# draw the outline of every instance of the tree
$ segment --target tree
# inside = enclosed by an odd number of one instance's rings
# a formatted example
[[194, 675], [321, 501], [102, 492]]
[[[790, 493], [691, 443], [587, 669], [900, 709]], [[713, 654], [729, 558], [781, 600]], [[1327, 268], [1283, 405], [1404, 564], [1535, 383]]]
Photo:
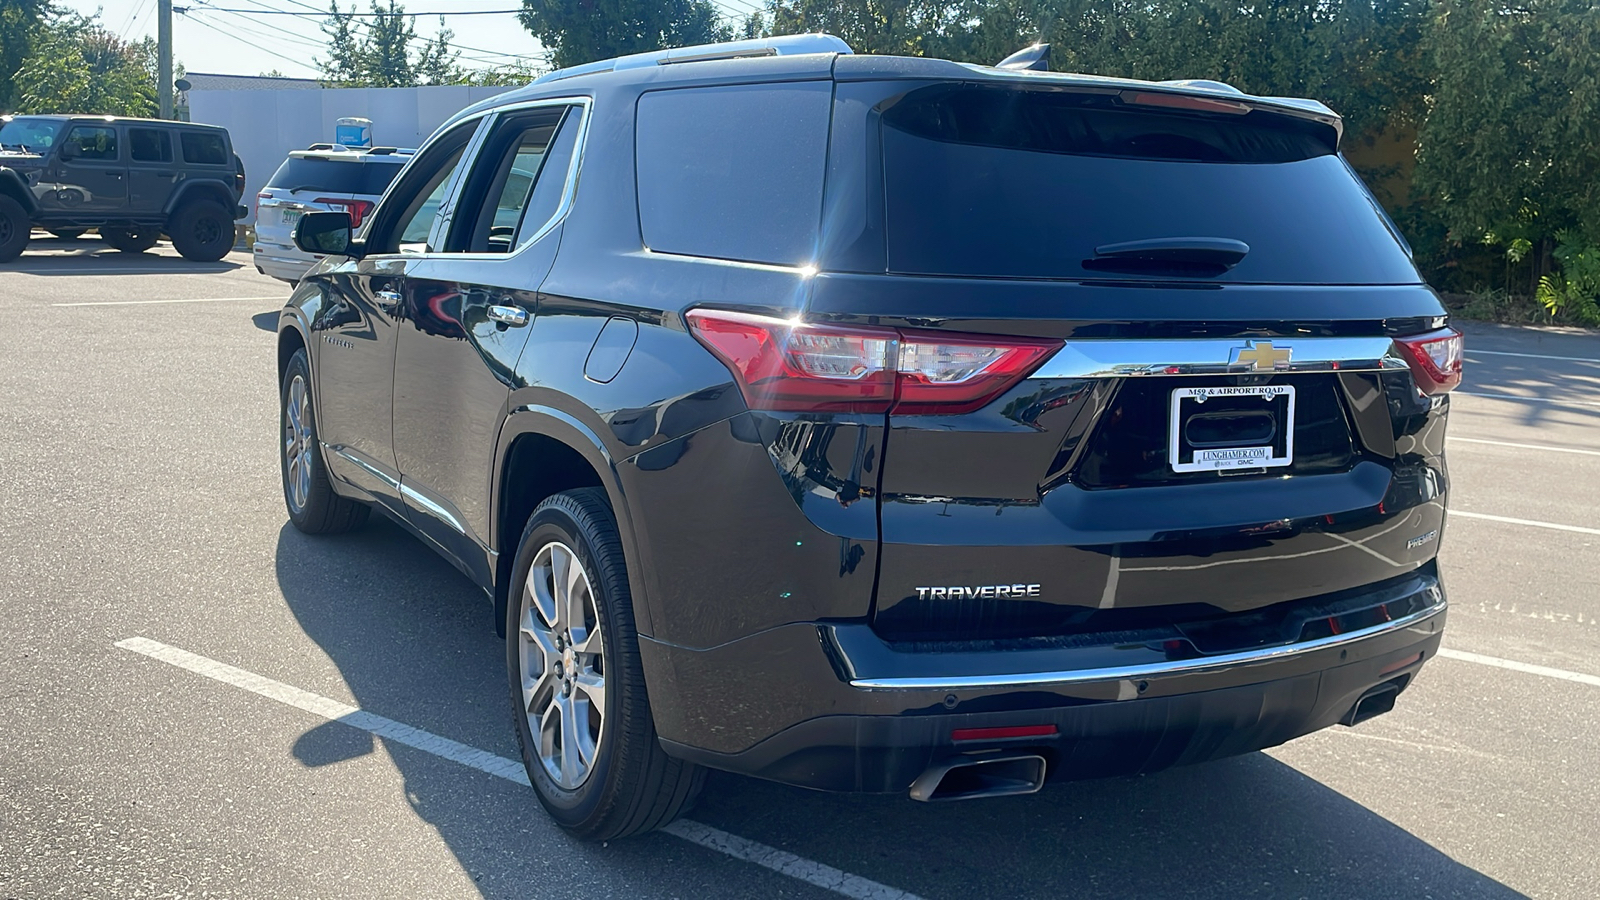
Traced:
[[53, 11], [51, 0], [6, 0], [0, 7], [0, 111], [15, 111], [18, 100], [19, 84], [15, 77], [18, 71], [33, 53], [35, 42]]
[[18, 98], [17, 111], [28, 113], [64, 113], [148, 116], [156, 114], [156, 44], [151, 38], [130, 44], [102, 27], [95, 20], [70, 13], [57, 13], [37, 33], [31, 53], [15, 74]]
[[719, 23], [717, 8], [708, 0], [523, 0], [523, 11], [518, 15], [523, 25], [550, 51], [552, 65], [561, 68], [621, 55], [731, 39], [733, 30]]
[[326, 83], [337, 86], [406, 87], [428, 84], [449, 84], [459, 80], [463, 74], [458, 64], [459, 54], [449, 45], [454, 36], [441, 19], [439, 33], [431, 40], [424, 39], [418, 51], [413, 55], [412, 45], [418, 38], [412, 18], [396, 0], [388, 0], [386, 5], [374, 0], [371, 5], [372, 16], [365, 21], [358, 21], [353, 8], [347, 12], [340, 9], [337, 0], [332, 0], [329, 16], [322, 27], [328, 38], [328, 59], [319, 61]]

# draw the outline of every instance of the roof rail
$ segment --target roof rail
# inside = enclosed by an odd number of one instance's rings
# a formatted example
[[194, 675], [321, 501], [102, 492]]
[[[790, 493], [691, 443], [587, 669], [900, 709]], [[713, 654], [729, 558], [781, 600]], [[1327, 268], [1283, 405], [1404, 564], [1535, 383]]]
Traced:
[[724, 59], [822, 53], [852, 53], [851, 48], [840, 38], [827, 34], [799, 34], [783, 36], [690, 46], [630, 55], [557, 70], [534, 79], [530, 84], [540, 84], [583, 75], [650, 66]]

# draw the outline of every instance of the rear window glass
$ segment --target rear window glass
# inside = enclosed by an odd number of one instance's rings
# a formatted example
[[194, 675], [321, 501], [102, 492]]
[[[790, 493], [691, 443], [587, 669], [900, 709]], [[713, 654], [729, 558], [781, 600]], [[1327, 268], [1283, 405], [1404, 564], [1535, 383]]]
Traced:
[[[1127, 104], [1116, 96], [967, 87], [937, 87], [914, 92], [886, 111], [882, 119], [888, 266], [893, 273], [971, 276], [1094, 279], [1197, 278], [1227, 282], [1362, 284], [1416, 283], [1418, 275], [1378, 206], [1331, 146], [1332, 133], [1324, 126], [1263, 112], [1234, 113], [1177, 111]], [[1240, 240], [1250, 249], [1233, 267], [1097, 254], [1109, 245], [1185, 238]]]
[[792, 265], [813, 260], [820, 214], [831, 96], [831, 81], [656, 91], [641, 96], [637, 113], [637, 167], [640, 219], [645, 244], [653, 250], [699, 256]]
[[289, 157], [279, 168], [268, 183], [268, 187], [294, 191], [314, 191], [369, 195], [382, 195], [390, 183], [403, 167], [400, 163], [363, 162], [354, 159], [342, 160], [311, 157]]
[[229, 163], [229, 154], [222, 136], [211, 132], [183, 132], [180, 137], [181, 150], [184, 160], [189, 163], [209, 165], [221, 165]]

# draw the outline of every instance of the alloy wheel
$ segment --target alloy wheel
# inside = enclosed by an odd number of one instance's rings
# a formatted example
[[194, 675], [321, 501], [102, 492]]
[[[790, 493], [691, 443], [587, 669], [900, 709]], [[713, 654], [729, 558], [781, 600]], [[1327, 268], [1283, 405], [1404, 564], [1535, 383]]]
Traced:
[[523, 705], [539, 761], [549, 778], [563, 790], [577, 790], [592, 774], [605, 728], [605, 691], [604, 644], [599, 625], [596, 600], [590, 577], [574, 550], [557, 541], [544, 545], [535, 556], [522, 592], [519, 618], [520, 648], [519, 656]]
[[284, 435], [284, 451], [286, 482], [290, 503], [296, 512], [304, 508], [310, 493], [311, 485], [311, 431], [306, 419], [308, 406], [308, 393], [304, 378], [297, 374], [292, 380], [288, 388], [285, 408]]

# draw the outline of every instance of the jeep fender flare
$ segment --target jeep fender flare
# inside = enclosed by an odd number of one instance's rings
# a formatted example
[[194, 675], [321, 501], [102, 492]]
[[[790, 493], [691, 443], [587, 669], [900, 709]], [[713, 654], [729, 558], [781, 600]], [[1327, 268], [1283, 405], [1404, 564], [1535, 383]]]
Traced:
[[210, 200], [219, 204], [232, 218], [238, 204], [231, 190], [218, 181], [208, 180], [187, 181], [180, 185], [169, 200], [163, 210], [163, 215], [169, 218], [185, 205], [196, 200]]
[[0, 193], [11, 197], [19, 203], [30, 217], [36, 215], [38, 211], [38, 206], [36, 198], [21, 175], [14, 170], [4, 167], [0, 167]]
[[[512, 448], [518, 438], [530, 435], [547, 437], [577, 452], [598, 475], [613, 510], [628, 570], [636, 624], [641, 635], [653, 634], [650, 610], [632, 518], [616, 469], [616, 460], [595, 430], [574, 415], [558, 408], [536, 404], [513, 406], [501, 427], [494, 458], [495, 466], [492, 472], [489, 535], [499, 535], [505, 486], [502, 482]], [[494, 592], [496, 623], [503, 622], [510, 585], [497, 583]]]

